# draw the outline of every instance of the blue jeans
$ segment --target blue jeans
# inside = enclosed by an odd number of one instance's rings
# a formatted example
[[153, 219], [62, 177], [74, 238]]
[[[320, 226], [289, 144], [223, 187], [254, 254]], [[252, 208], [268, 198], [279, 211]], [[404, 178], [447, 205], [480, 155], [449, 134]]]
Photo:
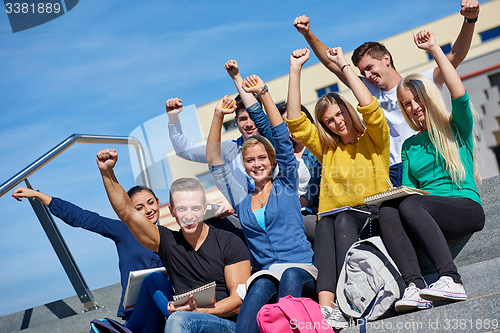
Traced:
[[250, 289], [247, 293], [241, 306], [238, 316], [235, 332], [259, 333], [259, 329], [256, 318], [257, 314], [262, 307], [271, 301], [274, 302], [278, 299], [285, 296], [290, 295], [294, 297], [305, 297], [316, 298], [315, 284], [315, 280], [308, 272], [301, 268], [292, 267], [285, 270], [282, 275], [279, 284], [273, 279], [263, 276], [254, 281]]
[[173, 300], [173, 296], [174, 292], [169, 280], [162, 273], [154, 272], [145, 277], [143, 282], [133, 311], [130, 317], [124, 325], [136, 333], [155, 333], [163, 331], [165, 324], [165, 320], [169, 315], [167, 309], [169, 301]]
[[181, 311], [174, 313], [167, 319], [164, 332], [167, 333], [214, 333], [232, 333], [237, 324], [230, 320], [221, 318], [214, 315], [209, 314], [185, 311]]

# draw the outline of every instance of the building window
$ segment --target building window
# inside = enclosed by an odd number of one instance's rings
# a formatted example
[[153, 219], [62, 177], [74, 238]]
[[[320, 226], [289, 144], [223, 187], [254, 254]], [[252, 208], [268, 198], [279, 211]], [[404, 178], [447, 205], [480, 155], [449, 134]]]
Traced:
[[479, 34], [482, 42], [484, 42], [488, 40], [496, 38], [500, 36], [500, 26], [497, 26], [497, 27], [487, 30]]
[[212, 176], [210, 173], [211, 172], [207, 172], [196, 176], [198, 180], [199, 181], [205, 190], [206, 191], [210, 190], [216, 187]]
[[[448, 44], [444, 45], [441, 46], [442, 51], [447, 55], [448, 54], [451, 52], [452, 46], [449, 42]], [[429, 60], [433, 60], [433, 58], [431, 54], [429, 53], [427, 53]]]
[[339, 92], [338, 84], [334, 84], [329, 86], [316, 90], [317, 92], [318, 99], [319, 98], [331, 92]]
[[496, 73], [495, 73], [488, 76], [490, 83], [491, 87], [497, 86], [499, 89], [500, 91], [500, 72]]

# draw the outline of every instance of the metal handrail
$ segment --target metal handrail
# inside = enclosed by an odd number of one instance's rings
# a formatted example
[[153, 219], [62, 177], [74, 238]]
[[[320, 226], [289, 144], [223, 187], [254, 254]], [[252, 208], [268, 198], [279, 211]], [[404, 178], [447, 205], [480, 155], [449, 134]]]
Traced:
[[151, 188], [151, 181], [146, 166], [147, 165], [145, 152], [140, 141], [133, 137], [125, 136], [88, 135], [82, 134], [73, 134], [21, 171], [2, 184], [0, 187], [0, 197], [1, 197], [45, 165], [76, 143], [87, 143], [110, 144], [129, 144], [135, 147], [137, 155], [139, 167], [141, 174], [143, 185]]

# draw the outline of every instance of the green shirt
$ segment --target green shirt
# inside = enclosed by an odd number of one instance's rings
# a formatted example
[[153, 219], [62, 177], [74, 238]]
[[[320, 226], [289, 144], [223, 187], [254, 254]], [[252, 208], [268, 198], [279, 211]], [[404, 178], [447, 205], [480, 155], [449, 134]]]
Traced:
[[458, 143], [460, 156], [466, 172], [466, 176], [464, 182], [459, 186], [453, 182], [449, 174], [446, 169], [445, 161], [429, 138], [428, 131], [424, 131], [418, 135], [412, 136], [405, 141], [402, 148], [402, 156], [403, 172], [402, 185], [417, 188], [428, 191], [433, 195], [460, 198], [468, 198], [481, 204], [480, 196], [474, 182], [473, 171], [473, 120], [470, 107], [468, 95], [466, 91], [464, 95], [458, 98], [452, 98], [452, 113], [451, 124], [456, 140]]

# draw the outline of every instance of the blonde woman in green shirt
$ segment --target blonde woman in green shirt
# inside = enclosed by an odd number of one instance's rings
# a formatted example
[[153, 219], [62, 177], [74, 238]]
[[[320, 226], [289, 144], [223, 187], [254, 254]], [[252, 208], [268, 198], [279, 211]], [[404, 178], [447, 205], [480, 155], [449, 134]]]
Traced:
[[[468, 95], [458, 74], [437, 43], [432, 32], [424, 30], [413, 36], [417, 47], [428, 52], [432, 55], [441, 71], [452, 98], [452, 115], [447, 110], [438, 88], [426, 78], [416, 74], [409, 75], [400, 82], [397, 88], [398, 101], [407, 122], [418, 133], [405, 141], [402, 148], [403, 178], [403, 185], [430, 191], [428, 196], [415, 195], [386, 202], [380, 207], [380, 223], [382, 236], [388, 250], [398, 267], [407, 285], [403, 298], [396, 303], [396, 311], [401, 312], [432, 307], [432, 301], [452, 301], [463, 300], [467, 298], [461, 278], [455, 265], [446, 240], [461, 238], [483, 229], [485, 218], [478, 190], [480, 178], [476, 165], [473, 132], [473, 119]], [[437, 271], [440, 279], [427, 288], [422, 276], [414, 248], [409, 238], [410, 234], [414, 238], [430, 259]]]

